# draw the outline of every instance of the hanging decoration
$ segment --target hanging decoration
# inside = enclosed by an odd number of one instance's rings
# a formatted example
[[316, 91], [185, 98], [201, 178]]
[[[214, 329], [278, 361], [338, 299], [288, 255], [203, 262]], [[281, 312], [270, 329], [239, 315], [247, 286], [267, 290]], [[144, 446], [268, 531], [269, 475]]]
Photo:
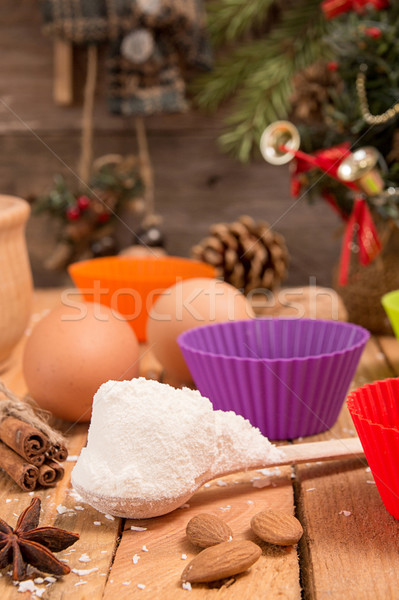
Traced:
[[47, 259], [45, 266], [52, 270], [62, 269], [72, 261], [81, 259], [114, 254], [118, 251], [116, 236], [116, 227], [121, 213], [130, 212], [141, 216], [144, 211], [144, 187], [138, 158], [134, 156], [107, 155], [94, 162], [93, 172], [86, 190], [82, 192], [72, 190], [62, 176], [56, 175], [53, 189], [46, 195], [34, 201], [34, 210], [37, 214], [47, 213], [61, 221], [61, 230], [58, 243], [52, 255]]
[[[60, 218], [63, 224], [59, 243], [54, 253], [47, 261], [47, 268], [63, 268], [72, 260], [117, 253], [116, 227], [122, 211], [129, 209], [140, 216], [141, 224], [132, 237], [133, 248], [125, 249], [125, 253], [141, 254], [149, 248], [162, 252], [164, 241], [160, 227], [162, 219], [155, 213], [153, 172], [143, 117], [159, 112], [181, 112], [187, 109], [185, 94], [185, 79], [192, 68], [209, 69], [211, 65], [211, 54], [205, 28], [205, 13], [201, 0], [173, 0], [167, 1], [122, 0], [41, 0], [44, 33], [65, 44], [87, 46], [87, 69], [82, 119], [81, 155], [79, 160], [77, 190], [71, 190], [62, 177], [56, 177], [54, 189], [45, 197], [35, 202], [36, 211], [46, 211]], [[126, 116], [134, 116], [138, 156], [116, 157], [104, 157], [93, 164], [93, 112], [98, 66], [98, 49], [100, 45], [108, 45], [107, 71], [108, 87], [108, 105], [111, 112]]]
[[[301, 175], [311, 169], [316, 169], [341, 183], [351, 190], [354, 199], [353, 208], [349, 216], [342, 214], [346, 224], [346, 228], [342, 248], [339, 272], [339, 285], [345, 285], [348, 280], [350, 255], [355, 242], [357, 242], [359, 260], [362, 265], [368, 265], [374, 260], [381, 250], [382, 246], [367, 203], [366, 198], [380, 194], [384, 189], [384, 183], [377, 167], [379, 155], [375, 148], [363, 148], [351, 153], [348, 143], [339, 146], [319, 151], [314, 154], [307, 154], [299, 149], [300, 139], [299, 134], [294, 125], [288, 122], [280, 121], [269, 126], [262, 134], [260, 145], [261, 152], [265, 160], [273, 164], [283, 164], [294, 161], [292, 190], [294, 196], [299, 196], [301, 189]], [[333, 196], [330, 192], [325, 198], [339, 212], [338, 205]]]
[[205, 26], [205, 12], [201, 0], [171, 0], [167, 1], [138, 0], [42, 0], [41, 4], [44, 24], [43, 29], [45, 34], [57, 39], [64, 39], [79, 45], [104, 44], [108, 46], [107, 68], [108, 72], [108, 104], [111, 112], [124, 115], [148, 115], [160, 112], [180, 112], [186, 110], [185, 81], [190, 69], [209, 69], [211, 65], [211, 53]]

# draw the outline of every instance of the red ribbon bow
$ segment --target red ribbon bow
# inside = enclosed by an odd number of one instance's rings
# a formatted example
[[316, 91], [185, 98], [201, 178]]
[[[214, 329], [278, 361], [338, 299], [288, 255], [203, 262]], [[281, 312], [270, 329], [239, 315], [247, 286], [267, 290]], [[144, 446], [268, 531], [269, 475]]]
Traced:
[[381, 10], [389, 6], [389, 0], [323, 0], [321, 6], [324, 14], [327, 19], [331, 19], [349, 11], [353, 10], [360, 14], [362, 14], [368, 6], [372, 7], [377, 10]]
[[[355, 250], [359, 253], [359, 260], [361, 264], [365, 266], [372, 262], [379, 253], [382, 248], [368, 205], [363, 197], [357, 196], [355, 200], [354, 208], [347, 223], [342, 245], [338, 281], [339, 285], [346, 285], [348, 278], [351, 252]], [[356, 240], [358, 245], [356, 247]]]
[[347, 223], [342, 246], [339, 270], [339, 285], [346, 285], [348, 278], [351, 252], [356, 249], [359, 253], [359, 260], [362, 265], [367, 265], [372, 262], [381, 250], [381, 243], [368, 206], [366, 200], [359, 194], [360, 188], [353, 182], [342, 181], [338, 175], [338, 168], [343, 159], [350, 154], [349, 143], [345, 143], [340, 145], [318, 151], [313, 156], [300, 151], [285, 150], [292, 152], [296, 158], [292, 172], [291, 191], [294, 197], [298, 196], [302, 187], [301, 174], [305, 173], [315, 167], [337, 180], [351, 189], [356, 193], [354, 207], [349, 217], [341, 211], [333, 195], [328, 192], [323, 192], [322, 196]]

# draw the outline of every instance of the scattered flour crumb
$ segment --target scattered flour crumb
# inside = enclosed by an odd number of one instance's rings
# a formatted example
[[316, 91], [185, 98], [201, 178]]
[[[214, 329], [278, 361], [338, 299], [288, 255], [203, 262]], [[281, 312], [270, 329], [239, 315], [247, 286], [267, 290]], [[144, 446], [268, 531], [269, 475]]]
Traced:
[[351, 511], [343, 510], [342, 510], [338, 513], [344, 515], [346, 517], [350, 516], [351, 515]]
[[132, 558], [133, 564], [137, 564], [140, 558], [141, 557], [137, 554], [135, 554]]
[[187, 555], [183, 553], [181, 556], [182, 561], [183, 560], [186, 560], [187, 559]]
[[29, 496], [33, 496], [34, 494], [33, 490], [32, 492], [29, 492], [28, 494]]
[[131, 584], [131, 581], [124, 581], [126, 582], [122, 582], [122, 586], [123, 585], [127, 586]]
[[81, 555], [78, 560], [81, 562], [82, 562], [86, 563], [91, 561], [91, 558], [87, 555], [89, 554], [85, 553]]
[[130, 529], [133, 531], [146, 531], [147, 529], [147, 527], [143, 527], [137, 526], [132, 525], [131, 527], [130, 525]]
[[77, 585], [78, 586], [83, 585], [87, 583], [87, 581], [80, 581], [74, 584], [76, 588]]
[[205, 483], [203, 487], [205, 488], [209, 488], [211, 484], [209, 483]]
[[306, 489], [307, 493], [309, 491], [313, 491], [317, 488], [314, 487], [312, 488], [308, 488]]
[[40, 577], [38, 577], [33, 580], [35, 584], [41, 584], [45, 582], [44, 578]]
[[369, 484], [374, 484], [377, 483], [373, 480], [367, 480], [366, 483]]
[[254, 504], [254, 501], [250, 500], [247, 500], [247, 504], [252, 505]]
[[142, 547], [142, 551], [147, 552], [148, 552], [148, 547], [147, 549], [146, 545], [143, 545]]
[[102, 523], [99, 521], [95, 521], [92, 523], [96, 526], [101, 526]]
[[265, 477], [261, 478], [257, 478], [252, 482], [252, 486], [259, 489], [270, 486], [271, 484], [272, 483], [270, 478], [268, 477]]
[[79, 456], [77, 455], [69, 455], [66, 460], [66, 462], [76, 462], [78, 460]]
[[79, 502], [83, 502], [83, 499], [73, 488], [69, 490], [69, 495], [73, 497], [75, 501]]
[[33, 580], [27, 580], [18, 583], [18, 589], [17, 591], [22, 593], [26, 592], [30, 592], [36, 596], [36, 597], [41, 598], [44, 593], [46, 590], [46, 588], [38, 588], [35, 584]]
[[71, 569], [72, 572], [79, 576], [85, 576], [90, 574], [93, 572], [98, 571], [98, 568], [96, 567], [89, 569], [74, 569], [76, 568]]
[[63, 515], [61, 514], [70, 513], [74, 513], [74, 510], [60, 504], [56, 507], [56, 509], [58, 514]]
[[262, 469], [257, 469], [257, 472], [261, 474], [261, 475], [268, 476], [272, 474], [272, 470], [269, 468], [264, 468]]
[[55, 577], [51, 576], [47, 576], [44, 578], [46, 582], [50, 583], [54, 583], [58, 580]]
[[230, 511], [231, 509], [231, 505], [227, 505], [224, 507], [220, 507], [218, 508], [222, 511]]
[[371, 468], [369, 466], [365, 468], [365, 472], [371, 472]]
[[190, 507], [190, 504], [186, 503], [182, 505], [178, 508], [182, 509], [186, 509]]
[[137, 583], [137, 587], [142, 590], [144, 590], [146, 586], [144, 585], [146, 584], [140, 584], [142, 583], [138, 584]]
[[115, 517], [110, 514], [106, 514], [104, 515], [106, 519], [111, 520], [115, 520]]
[[221, 480], [217, 480], [217, 482], [216, 482], [218, 486], [222, 487], [226, 487], [227, 485], [227, 483], [225, 481]]
[[73, 507], [75, 508], [73, 509], [80, 511], [86, 510], [84, 508], [84, 507], [78, 505]]
[[101, 550], [101, 553], [106, 553], [109, 551], [107, 550]]
[[7, 500], [4, 502], [9, 503], [13, 500], [9, 499], [5, 499]]
[[183, 582], [182, 584], [182, 588], [186, 590], [191, 591], [192, 589], [191, 583], [189, 582]]

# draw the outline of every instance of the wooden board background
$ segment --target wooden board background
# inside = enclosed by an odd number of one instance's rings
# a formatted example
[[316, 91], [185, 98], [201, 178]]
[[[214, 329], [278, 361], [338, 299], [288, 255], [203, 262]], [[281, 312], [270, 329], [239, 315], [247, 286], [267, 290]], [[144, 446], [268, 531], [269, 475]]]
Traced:
[[[147, 119], [150, 151], [154, 167], [157, 209], [164, 219], [163, 225], [169, 253], [187, 256], [192, 245], [204, 237], [212, 223], [223, 221], [230, 222], [243, 213], [266, 220], [286, 237], [291, 255], [289, 285], [309, 284], [309, 277], [316, 277], [319, 285], [330, 285], [333, 265], [339, 257], [340, 241], [336, 233], [341, 224], [332, 210], [321, 201], [312, 207], [303, 200], [294, 205], [290, 196], [288, 169], [269, 166], [261, 159], [243, 166], [219, 151], [217, 138], [222, 128], [223, 111], [211, 116], [192, 110], [185, 114], [171, 115], [156, 115]], [[0, 192], [18, 195], [43, 194], [50, 189], [55, 173], [64, 173], [73, 185], [75, 180], [69, 168], [75, 172], [79, 151], [82, 87], [85, 65], [84, 51], [74, 50], [75, 104], [70, 107], [55, 107], [53, 100], [53, 42], [41, 35], [39, 0], [1, 0], [0, 45], [3, 59], [0, 63]], [[101, 73], [95, 109], [95, 157], [110, 153], [127, 153], [137, 149], [133, 123], [107, 113], [105, 102], [105, 80]], [[67, 284], [65, 275], [46, 272], [41, 264], [54, 246], [57, 230], [56, 224], [43, 217], [31, 218], [28, 230], [28, 240], [36, 284], [42, 286]], [[119, 231], [121, 243], [129, 243], [138, 223], [128, 218], [127, 225]]]

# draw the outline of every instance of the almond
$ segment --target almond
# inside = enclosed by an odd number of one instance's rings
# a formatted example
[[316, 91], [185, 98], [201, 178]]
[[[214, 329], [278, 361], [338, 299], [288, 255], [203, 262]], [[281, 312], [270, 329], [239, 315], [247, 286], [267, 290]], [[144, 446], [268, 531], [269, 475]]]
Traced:
[[202, 513], [195, 516], [187, 523], [186, 532], [187, 538], [195, 545], [204, 548], [223, 542], [230, 541], [232, 540], [233, 536], [231, 529], [222, 519], [214, 515], [206, 513]]
[[229, 542], [224, 542], [207, 548], [199, 553], [187, 566], [182, 573], [181, 581], [193, 583], [216, 581], [245, 571], [257, 561], [262, 552], [259, 546], [248, 540], [236, 540]]
[[293, 516], [282, 511], [265, 510], [255, 515], [251, 520], [251, 528], [258, 537], [267, 542], [284, 546], [296, 544], [303, 535], [303, 530], [299, 521]]

